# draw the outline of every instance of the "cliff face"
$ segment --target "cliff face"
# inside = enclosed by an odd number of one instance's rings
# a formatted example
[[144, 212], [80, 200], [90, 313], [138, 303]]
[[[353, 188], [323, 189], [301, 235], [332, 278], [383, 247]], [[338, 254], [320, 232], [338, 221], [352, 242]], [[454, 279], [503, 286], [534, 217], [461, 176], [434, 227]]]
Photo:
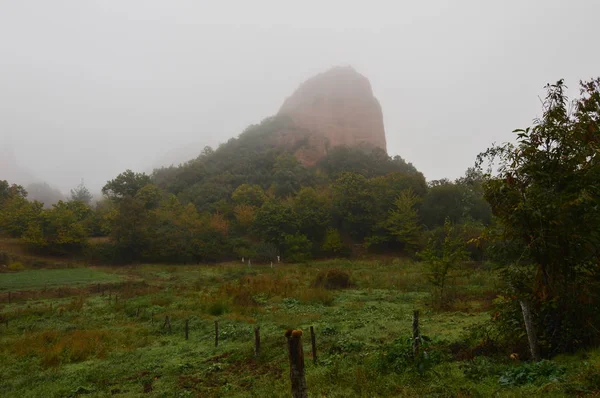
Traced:
[[291, 120], [293, 128], [280, 134], [281, 144], [299, 147], [296, 151], [297, 158], [305, 165], [312, 165], [325, 155], [328, 149], [337, 146], [346, 146], [353, 147], [360, 146], [377, 147], [386, 150], [386, 142], [382, 111], [379, 103], [374, 96], [368, 79], [349, 67], [336, 67], [307, 80], [286, 100], [279, 111], [278, 116], [288, 116]]

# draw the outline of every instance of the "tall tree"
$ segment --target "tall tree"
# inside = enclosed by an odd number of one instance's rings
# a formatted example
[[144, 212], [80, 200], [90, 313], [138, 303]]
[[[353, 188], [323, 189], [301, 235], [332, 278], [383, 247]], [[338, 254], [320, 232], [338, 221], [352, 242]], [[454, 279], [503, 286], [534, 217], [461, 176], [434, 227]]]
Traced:
[[103, 194], [112, 199], [118, 199], [126, 197], [133, 197], [143, 187], [151, 183], [150, 177], [144, 173], [135, 173], [130, 170], [126, 170], [126, 171], [118, 175], [115, 179], [108, 181], [102, 189]]
[[401, 244], [404, 250], [410, 253], [414, 253], [420, 247], [421, 231], [418, 214], [416, 208], [419, 199], [410, 188], [401, 192], [394, 203], [394, 207], [390, 212], [385, 224], [386, 228], [396, 241]]
[[598, 227], [600, 223], [600, 79], [581, 83], [580, 98], [571, 103], [567, 98], [563, 81], [548, 86], [541, 119], [535, 121], [532, 127], [516, 130], [516, 144], [509, 143], [491, 148], [479, 156], [479, 166], [485, 161], [498, 162], [499, 167], [496, 173], [489, 169], [484, 185], [485, 197], [489, 202], [501, 228], [500, 241], [512, 244], [517, 250], [513, 250], [512, 264], [535, 269], [536, 277], [526, 282], [519, 280], [518, 296], [531, 303], [537, 316], [538, 331], [547, 350], [552, 353], [574, 348], [577, 344], [599, 342], [597, 331], [600, 327], [600, 235]]
[[70, 191], [70, 201], [79, 201], [89, 206], [93, 198], [93, 196], [85, 185], [83, 179], [80, 184], [75, 188]]

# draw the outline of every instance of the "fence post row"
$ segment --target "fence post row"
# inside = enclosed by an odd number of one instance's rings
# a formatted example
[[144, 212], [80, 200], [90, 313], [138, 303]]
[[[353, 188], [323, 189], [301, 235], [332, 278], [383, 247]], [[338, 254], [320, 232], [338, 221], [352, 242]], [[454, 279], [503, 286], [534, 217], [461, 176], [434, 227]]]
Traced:
[[302, 330], [294, 330], [288, 329], [285, 334], [287, 341], [290, 365], [290, 374], [292, 398], [308, 398], [304, 366], [304, 358], [301, 338], [302, 334]]

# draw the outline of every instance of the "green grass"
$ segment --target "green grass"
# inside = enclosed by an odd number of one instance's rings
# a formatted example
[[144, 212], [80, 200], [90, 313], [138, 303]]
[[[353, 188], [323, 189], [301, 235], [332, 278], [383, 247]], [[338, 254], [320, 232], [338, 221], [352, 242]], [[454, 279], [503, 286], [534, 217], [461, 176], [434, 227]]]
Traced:
[[13, 273], [0, 273], [0, 291], [34, 289], [39, 288], [63, 286], [72, 286], [99, 283], [118, 282], [122, 278], [112, 273], [108, 273], [90, 268], [72, 268], [68, 269], [51, 269], [29, 270]]
[[[449, 296], [452, 303], [445, 312], [433, 309], [431, 292], [421, 264], [395, 260], [391, 261], [331, 261], [312, 264], [249, 268], [234, 264], [215, 266], [142, 266], [117, 268], [32, 271], [0, 276], [20, 277], [27, 288], [40, 287], [51, 279], [56, 287], [76, 281], [80, 284], [108, 281], [137, 281], [112, 284], [111, 297], [83, 289], [70, 296], [49, 296], [0, 305], [0, 318], [10, 321], [8, 328], [0, 322], [0, 389], [2, 397], [149, 396], [259, 397], [289, 397], [288, 363], [284, 331], [288, 328], [302, 328], [309, 396], [340, 397], [403, 396], [477, 397], [498, 396], [566, 396], [591, 394], [600, 390], [600, 352], [595, 351], [557, 358], [555, 362], [560, 369], [549, 377], [543, 372], [504, 357], [486, 358], [468, 361], [454, 359], [447, 347], [465, 339], [469, 328], [490, 318], [487, 308], [497, 286], [497, 276], [490, 270], [466, 268], [453, 274]], [[392, 370], [383, 366], [399, 346], [393, 341], [405, 341], [411, 334], [413, 309], [421, 310], [421, 332], [432, 339], [430, 346], [431, 369], [422, 374], [409, 367]], [[352, 274], [353, 286], [349, 289], [329, 291], [312, 286], [318, 272], [330, 268], [340, 268]], [[309, 326], [316, 330], [319, 362], [316, 366], [311, 360]], [[525, 384], [501, 385], [499, 380], [512, 380], [506, 374], [520, 376], [523, 371], [533, 381]], [[260, 358], [253, 357], [254, 328], [258, 324], [261, 332], [262, 346]], [[220, 344], [214, 347], [214, 320], [219, 320]], [[167, 314], [173, 323], [171, 333], [162, 327]], [[190, 339], [184, 340], [184, 321], [189, 319]]]

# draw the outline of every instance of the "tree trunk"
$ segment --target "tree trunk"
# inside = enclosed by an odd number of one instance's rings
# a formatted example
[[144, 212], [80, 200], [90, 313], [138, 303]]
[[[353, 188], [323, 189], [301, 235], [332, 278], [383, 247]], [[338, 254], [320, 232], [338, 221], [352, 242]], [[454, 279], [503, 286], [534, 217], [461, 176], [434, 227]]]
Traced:
[[537, 337], [534, 325], [532, 319], [530, 305], [528, 301], [523, 299], [524, 300], [520, 300], [520, 305], [522, 310], [523, 318], [525, 325], [528, 338], [529, 345], [532, 359], [537, 362], [540, 360], [540, 356], [538, 344]]

